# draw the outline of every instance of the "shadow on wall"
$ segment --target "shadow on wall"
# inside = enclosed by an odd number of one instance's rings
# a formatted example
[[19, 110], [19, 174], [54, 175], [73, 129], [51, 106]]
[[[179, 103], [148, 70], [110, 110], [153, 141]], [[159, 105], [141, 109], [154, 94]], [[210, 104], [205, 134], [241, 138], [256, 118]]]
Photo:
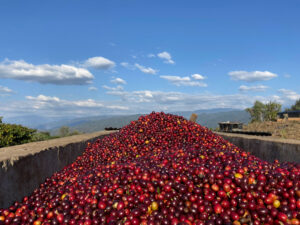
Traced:
[[300, 141], [296, 140], [287, 139], [281, 140], [277, 138], [271, 137], [267, 137], [249, 136], [236, 134], [224, 133], [220, 132], [216, 134], [221, 136], [226, 140], [234, 144], [238, 147], [266, 161], [270, 162], [274, 162], [274, 160], [279, 160], [279, 162], [291, 162], [300, 163]]
[[[16, 201], [22, 201], [23, 197], [30, 195], [42, 183], [49, 177], [56, 172], [62, 170], [66, 166], [72, 163], [78, 156], [82, 154], [86, 147], [88, 142], [95, 142], [98, 138], [102, 138], [108, 134], [96, 137], [95, 137], [74, 143], [70, 143], [63, 146], [51, 147], [41, 151], [33, 155], [29, 155], [22, 157], [11, 164], [6, 164], [4, 167], [4, 162], [0, 162], [1, 167], [0, 170], [0, 208], [6, 208], [13, 204]], [[25, 145], [30, 145], [30, 143]]]

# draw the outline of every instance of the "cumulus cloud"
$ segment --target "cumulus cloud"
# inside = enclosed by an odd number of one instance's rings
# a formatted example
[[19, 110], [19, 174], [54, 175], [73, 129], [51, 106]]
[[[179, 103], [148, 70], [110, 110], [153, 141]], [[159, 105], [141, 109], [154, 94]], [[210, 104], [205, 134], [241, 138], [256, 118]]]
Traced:
[[289, 100], [295, 101], [299, 99], [300, 99], [300, 94], [292, 90], [286, 89], [280, 89], [277, 91], [283, 95], [283, 98], [285, 98]]
[[26, 100], [30, 100], [34, 109], [40, 109], [57, 110], [68, 111], [82, 109], [87, 109], [91, 108], [92, 109], [105, 108], [109, 109], [114, 108], [122, 109], [121, 108], [125, 109], [126, 107], [122, 106], [105, 104], [101, 102], [92, 99], [82, 100], [75, 100], [73, 101], [61, 99], [57, 97], [53, 96], [51, 96], [39, 95], [35, 97], [33, 96], [26, 96]]
[[88, 99], [70, 100], [63, 99], [56, 96], [48, 96], [43, 94], [35, 96], [26, 96], [25, 99], [15, 100], [11, 100], [8, 105], [6, 101], [0, 101], [0, 105], [1, 111], [3, 116], [7, 118], [16, 116], [33, 115], [38, 115], [42, 116], [46, 115], [49, 117], [54, 117], [58, 119], [68, 116], [71, 118], [77, 117], [81, 117], [103, 115], [113, 115], [128, 114], [130, 109], [130, 108], [127, 102], [123, 102], [119, 100], [109, 101], [104, 101], [92, 99]]
[[207, 84], [202, 82], [196, 81], [192, 81], [190, 77], [171, 76], [161, 76], [159, 77], [168, 81], [177, 86], [191, 86], [206, 87], [207, 85]]
[[155, 92], [147, 90], [145, 90], [129, 92], [121, 90], [115, 90], [117, 91], [112, 90], [110, 91], [108, 91], [107, 94], [118, 96], [125, 102], [136, 103], [144, 103], [153, 101], [154, 95], [156, 95]]
[[121, 84], [125, 85], [126, 83], [126, 81], [121, 78], [113, 78], [115, 79], [111, 80], [111, 83], [120, 84]]
[[99, 89], [93, 86], [92, 86], [87, 89], [90, 91], [97, 91]]
[[294, 104], [296, 100], [300, 99], [300, 94], [295, 91], [287, 89], [286, 89], [283, 88], [276, 91], [280, 94], [276, 95], [272, 95], [268, 97], [263, 97], [261, 96], [257, 97], [257, 100], [259, 100], [263, 102], [264, 103], [266, 103], [270, 101], [274, 101], [279, 103], [285, 106]]
[[125, 106], [115, 105], [111, 105], [113, 106], [106, 106], [107, 109], [122, 110], [129, 110], [129, 107]]
[[165, 61], [163, 62], [169, 64], [173, 64], [175, 63], [172, 59], [171, 54], [165, 51], [164, 52], [158, 53], [157, 56]]
[[51, 96], [39, 95], [36, 97], [30, 96], [26, 96], [26, 99], [30, 100], [37, 101], [41, 104], [50, 103], [50, 102], [52, 103], [57, 102], [55, 103], [62, 101], [59, 98], [54, 96], [54, 97]]
[[203, 75], [199, 74], [194, 74], [190, 76], [196, 80], [204, 80], [205, 78]]
[[12, 91], [10, 88], [3, 86], [0, 85], [0, 96], [7, 95], [9, 95], [13, 93], [13, 89]]
[[61, 65], [54, 65], [44, 64], [38, 65], [30, 64], [22, 60], [9, 60], [7, 59], [0, 63], [0, 78], [21, 80], [41, 83], [46, 84], [46, 83], [60, 85], [78, 85], [89, 84], [95, 77], [87, 70], [83, 68], [76, 68], [78, 67], [63, 64]]
[[239, 91], [244, 92], [252, 91], [257, 92], [261, 92], [266, 91], [269, 87], [264, 85], [260, 85], [252, 86], [241, 85], [239, 88]]
[[121, 91], [125, 89], [120, 85], [116, 86], [117, 87], [112, 87], [105, 85], [103, 85], [102, 88], [103, 88], [110, 91]]
[[115, 65], [116, 64], [112, 61], [108, 59], [101, 56], [96, 56], [98, 57], [92, 57], [86, 60], [83, 64], [84, 67], [91, 67], [95, 69], [110, 69], [114, 67]]
[[265, 103], [271, 101], [275, 101], [285, 105], [294, 103], [299, 94], [293, 91], [285, 89], [280, 89], [279, 94], [270, 96], [250, 96], [246, 94], [242, 94], [220, 95], [208, 93], [194, 93], [172, 92], [149, 90], [145, 90], [125, 91], [122, 86], [112, 87], [105, 86], [106, 94], [115, 96], [118, 100], [110, 101], [101, 101], [92, 99], [80, 100], [67, 100], [52, 96], [41, 95], [35, 96], [27, 96], [26, 101], [12, 102], [9, 104], [0, 101], [0, 108], [4, 116], [21, 115], [31, 113], [35, 113], [59, 116], [63, 115], [80, 116], [106, 114], [118, 114], [148, 113], [152, 111], [159, 111], [174, 112], [182, 109], [195, 110], [203, 109], [224, 108], [244, 109], [252, 106], [256, 99]]
[[[159, 91], [141, 90], [139, 91], [111, 91], [106, 93], [116, 96], [119, 96], [122, 100], [124, 102], [129, 106], [131, 111], [142, 113], [147, 113], [153, 111], [159, 111], [161, 110], [171, 112], [177, 111], [181, 109], [195, 110], [204, 109], [223, 108], [244, 109], [252, 106], [255, 100], [258, 100], [262, 102], [266, 103], [270, 101], [275, 101], [280, 103], [284, 105], [290, 104], [294, 104], [296, 97], [300, 98], [300, 94], [283, 91], [285, 94], [289, 96], [290, 99], [288, 99], [285, 95], [257, 96], [251, 96], [244, 94], [219, 95], [213, 94], [196, 93], [191, 94], [180, 92], [169, 92]], [[291, 99], [295, 99], [293, 101], [289, 100]]]
[[239, 80], [248, 82], [263, 81], [269, 80], [274, 78], [277, 77], [277, 74], [267, 71], [250, 71], [252, 72], [244, 71], [232, 71], [228, 73], [232, 80]]
[[190, 81], [190, 78], [188, 77], [170, 76], [160, 76], [160, 77], [169, 81], [175, 84], [180, 84], [182, 82], [186, 82]]
[[153, 74], [153, 75], [157, 73], [158, 71], [150, 67], [145, 67], [136, 63], [135, 66], [137, 68], [142, 72], [148, 74]]
[[220, 108], [239, 108], [239, 109], [248, 107], [252, 105], [254, 101], [254, 98], [249, 98], [249, 96], [237, 94], [233, 95], [224, 95], [202, 94], [189, 94], [181, 92], [167, 92], [159, 91], [142, 90], [138, 91], [134, 91], [130, 92], [126, 91], [110, 91], [106, 93], [108, 94], [118, 96], [122, 99], [122, 101], [127, 103], [133, 111], [142, 113], [147, 112], [163, 110], [172, 112], [183, 108], [191, 110], [205, 109]]

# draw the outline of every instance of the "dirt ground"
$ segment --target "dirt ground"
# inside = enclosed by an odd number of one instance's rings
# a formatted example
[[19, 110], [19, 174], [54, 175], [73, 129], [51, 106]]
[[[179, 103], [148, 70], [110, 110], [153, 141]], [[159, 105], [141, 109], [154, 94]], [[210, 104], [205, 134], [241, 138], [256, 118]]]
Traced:
[[286, 139], [293, 139], [300, 140], [300, 121], [289, 121], [273, 122], [269, 121], [267, 122], [256, 122], [248, 124], [243, 127], [243, 130], [249, 131], [253, 131], [268, 132], [272, 133], [272, 136], [275, 137]]

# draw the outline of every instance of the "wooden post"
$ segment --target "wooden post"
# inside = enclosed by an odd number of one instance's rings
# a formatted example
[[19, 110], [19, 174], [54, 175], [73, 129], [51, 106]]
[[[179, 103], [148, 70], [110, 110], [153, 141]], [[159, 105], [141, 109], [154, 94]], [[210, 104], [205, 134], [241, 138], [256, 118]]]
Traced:
[[196, 122], [198, 115], [194, 113], [190, 116], [190, 121], [195, 122]]
[[283, 121], [286, 122], [287, 122], [289, 118], [288, 113], [284, 113], [283, 115], [284, 117]]

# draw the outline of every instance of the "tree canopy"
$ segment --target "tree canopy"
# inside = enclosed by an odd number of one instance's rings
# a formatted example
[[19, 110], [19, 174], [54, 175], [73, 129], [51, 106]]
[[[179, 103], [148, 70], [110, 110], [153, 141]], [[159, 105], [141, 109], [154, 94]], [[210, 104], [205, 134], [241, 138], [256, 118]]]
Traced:
[[291, 106], [292, 107], [285, 110], [287, 111], [293, 111], [300, 110], [300, 99], [296, 100], [295, 104]]
[[31, 129], [23, 126], [14, 124], [10, 124], [2, 123], [2, 116], [0, 119], [0, 147], [4, 147], [9, 146], [21, 144], [30, 142], [32, 140], [33, 136], [36, 131], [35, 129]]
[[251, 122], [273, 121], [276, 121], [277, 119], [277, 113], [281, 111], [281, 104], [274, 102], [271, 101], [265, 104], [259, 101], [255, 101], [254, 106], [245, 110], [250, 114], [251, 118]]

